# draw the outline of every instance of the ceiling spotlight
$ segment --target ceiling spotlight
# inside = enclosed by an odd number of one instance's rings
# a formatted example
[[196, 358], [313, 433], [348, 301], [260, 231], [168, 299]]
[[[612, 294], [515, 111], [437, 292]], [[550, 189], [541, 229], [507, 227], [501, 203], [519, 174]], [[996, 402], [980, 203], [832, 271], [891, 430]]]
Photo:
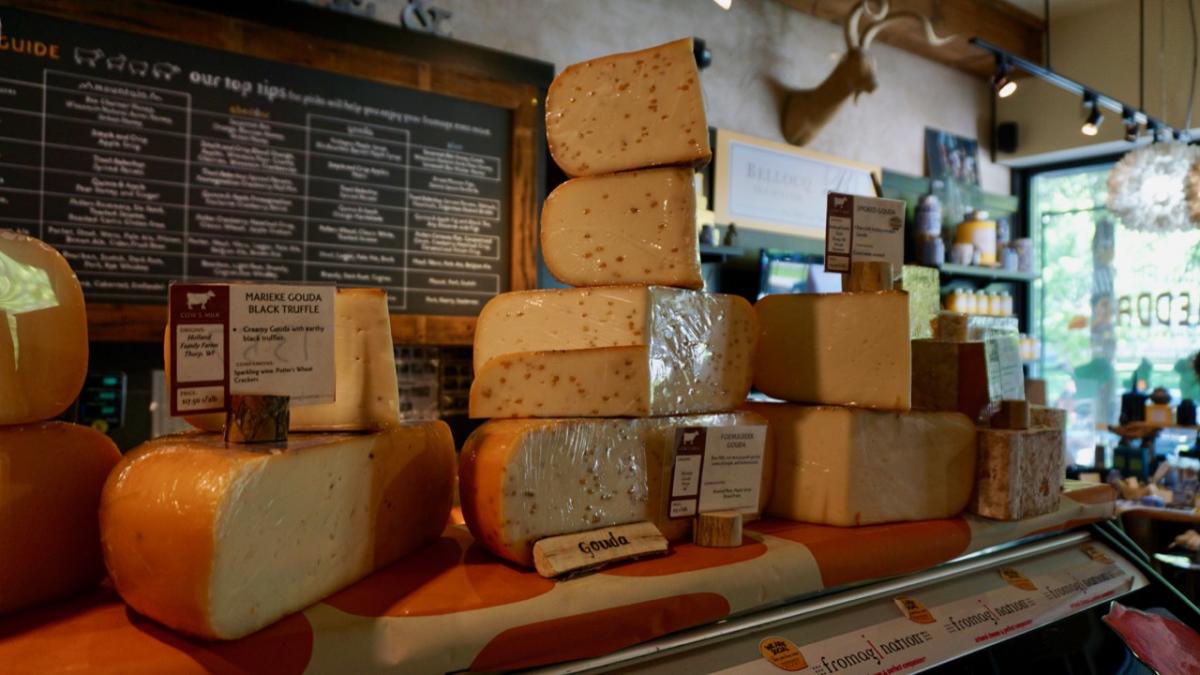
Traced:
[[1132, 143], [1138, 140], [1140, 133], [1140, 126], [1138, 122], [1135, 110], [1127, 106], [1123, 106], [1122, 113], [1122, 119], [1125, 129], [1125, 140]]
[[999, 98], [1006, 98], [1012, 95], [1017, 89], [1017, 82], [1011, 78], [1011, 66], [1006, 56], [997, 56], [995, 73], [992, 79], [992, 84]]
[[1103, 121], [1103, 114], [1101, 113], [1096, 95], [1088, 92], [1084, 95], [1083, 106], [1090, 110], [1085, 121], [1081, 128], [1081, 132], [1085, 135], [1089, 136], [1093, 136], [1097, 135], [1099, 128]]

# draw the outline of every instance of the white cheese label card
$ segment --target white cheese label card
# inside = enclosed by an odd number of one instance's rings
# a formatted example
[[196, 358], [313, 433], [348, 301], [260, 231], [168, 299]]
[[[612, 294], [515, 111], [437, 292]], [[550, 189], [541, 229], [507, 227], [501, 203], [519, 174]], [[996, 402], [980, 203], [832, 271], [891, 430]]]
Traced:
[[985, 353], [990, 401], [1006, 400], [1024, 400], [1024, 374], [1020, 354], [1019, 337], [1014, 333], [991, 332], [985, 339]]
[[171, 415], [226, 411], [231, 394], [288, 395], [293, 406], [334, 402], [335, 392], [334, 349], [334, 285], [213, 284], [172, 284], [169, 293], [169, 313], [171, 324]]
[[676, 430], [675, 456], [669, 516], [676, 519], [695, 516], [700, 513], [731, 510], [750, 512], [757, 511], [766, 438], [766, 426], [729, 426], [725, 427], [681, 427]]
[[850, 273], [852, 261], [876, 261], [892, 263], [894, 269], [899, 269], [903, 264], [905, 201], [851, 195], [832, 192], [828, 194], [826, 232], [825, 269], [828, 272]]

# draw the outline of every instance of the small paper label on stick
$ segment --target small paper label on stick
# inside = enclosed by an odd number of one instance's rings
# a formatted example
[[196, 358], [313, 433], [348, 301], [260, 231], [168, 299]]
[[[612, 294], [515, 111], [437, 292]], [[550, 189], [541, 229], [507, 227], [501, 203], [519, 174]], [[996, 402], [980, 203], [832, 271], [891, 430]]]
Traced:
[[231, 395], [289, 395], [293, 406], [334, 402], [335, 392], [334, 349], [334, 285], [221, 284], [172, 284], [169, 297], [171, 367], [171, 415], [180, 415], [227, 411]]
[[766, 426], [731, 426], [727, 427], [681, 427], [676, 430], [675, 456], [669, 516], [674, 519], [690, 517], [701, 513], [729, 510], [752, 512], [758, 509], [759, 494], [766, 437]]
[[905, 205], [904, 201], [851, 195], [832, 192], [828, 194], [826, 225], [825, 267], [826, 272], [849, 273], [853, 262], [879, 261], [891, 263], [894, 269], [899, 270], [903, 264]]

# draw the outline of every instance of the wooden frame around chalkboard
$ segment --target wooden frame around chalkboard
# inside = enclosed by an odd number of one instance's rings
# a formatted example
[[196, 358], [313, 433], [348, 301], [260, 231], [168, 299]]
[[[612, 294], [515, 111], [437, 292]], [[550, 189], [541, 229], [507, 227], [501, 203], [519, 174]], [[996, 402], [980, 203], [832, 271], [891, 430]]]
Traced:
[[[538, 207], [544, 194], [545, 162], [543, 111], [545, 92], [554, 75], [553, 65], [400, 29], [287, 0], [240, 2], [209, 0], [202, 2], [150, 0], [0, 0], [0, 5], [108, 28], [140, 33], [174, 41], [233, 52], [460, 98], [511, 110], [511, 248], [510, 291], [534, 288], [537, 282], [536, 249]], [[107, 342], [161, 342], [168, 312], [165, 305], [111, 304], [89, 303], [89, 339]], [[391, 319], [394, 342], [408, 344], [471, 345], [476, 317], [394, 314]]]

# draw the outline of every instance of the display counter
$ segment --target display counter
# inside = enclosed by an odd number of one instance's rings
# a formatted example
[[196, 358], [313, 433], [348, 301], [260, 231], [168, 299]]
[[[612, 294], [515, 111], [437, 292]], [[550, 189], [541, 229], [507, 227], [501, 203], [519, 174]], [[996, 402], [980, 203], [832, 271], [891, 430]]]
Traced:
[[244, 639], [230, 643], [188, 639], [132, 612], [106, 587], [76, 599], [9, 617], [0, 623], [0, 660], [10, 672], [169, 673], [411, 673], [520, 669], [601, 656], [678, 631], [796, 601], [830, 589], [927, 570], [951, 560], [1038, 535], [1055, 533], [1113, 517], [1116, 495], [1110, 486], [1068, 482], [1060, 508], [1054, 513], [1011, 523], [972, 517], [853, 528], [826, 527], [776, 520], [749, 523], [742, 547], [711, 550], [687, 544], [674, 547], [668, 556], [632, 562], [574, 579], [556, 582], [500, 562], [475, 544], [463, 525], [451, 525], [438, 542], [305, 610]]

